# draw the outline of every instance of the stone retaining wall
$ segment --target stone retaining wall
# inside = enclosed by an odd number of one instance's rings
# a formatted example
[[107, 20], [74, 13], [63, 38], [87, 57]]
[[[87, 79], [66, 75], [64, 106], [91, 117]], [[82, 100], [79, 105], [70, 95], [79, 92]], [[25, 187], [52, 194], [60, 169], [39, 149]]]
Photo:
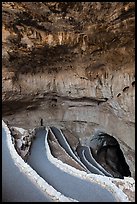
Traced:
[[[66, 164], [52, 156], [50, 149], [47, 142], [47, 136], [46, 134], [45, 137], [45, 147], [48, 159], [49, 159], [51, 163], [52, 163], [62, 170], [67, 173], [85, 180], [87, 180], [93, 183], [96, 183], [102, 186], [102, 188], [105, 188], [112, 193], [118, 202], [130, 202], [130, 197], [125, 194], [121, 189], [119, 185], [117, 188], [116, 182], [121, 182], [121, 187], [122, 185], [124, 189], [124, 184], [126, 187], [127, 179], [126, 177], [124, 180], [119, 179], [115, 179], [104, 176], [92, 174], [87, 174], [86, 172], [78, 170], [73, 167]], [[38, 192], [42, 192], [53, 200], [53, 202], [79, 202], [75, 200], [67, 197], [66, 197], [59, 192], [57, 191], [43, 179], [26, 163], [24, 161], [18, 154], [15, 149], [11, 139], [11, 134], [6, 124], [2, 120], [2, 126], [6, 132], [6, 140], [10, 153], [15, 165], [18, 167], [21, 172], [25, 173], [26, 177], [35, 184], [38, 188]], [[47, 133], [48, 135], [48, 128], [45, 129], [47, 129]], [[130, 183], [134, 183], [133, 181]], [[8, 170], [11, 171], [11, 170], [12, 169]], [[134, 189], [131, 190], [134, 191]]]
[[105, 188], [109, 191], [113, 193], [114, 197], [119, 201], [117, 202], [128, 202], [129, 200], [127, 196], [127, 195], [124, 194], [123, 191], [111, 182], [113, 180], [108, 177], [99, 175], [91, 174], [93, 173], [87, 174], [86, 172], [82, 171], [79, 170], [65, 163], [64, 163], [51, 155], [50, 149], [47, 142], [48, 128], [46, 128], [47, 132], [45, 139], [45, 148], [47, 152], [47, 156], [51, 163], [52, 163], [65, 172], [72, 175], [80, 178], [83, 179], [87, 180], [93, 183], [93, 182], [99, 184], [104, 188]]
[[[26, 174], [26, 178], [27, 176], [38, 188], [38, 193], [40, 190], [45, 193], [45, 197], [47, 194], [53, 201], [54, 202], [77, 202], [77, 201], [70, 198], [68, 198], [63, 195], [59, 192], [57, 191], [43, 179], [26, 163], [24, 161], [17, 153], [12, 142], [11, 138], [11, 134], [6, 124], [2, 120], [2, 126], [5, 130], [7, 134], [6, 137], [7, 135], [6, 139], [10, 153], [15, 165], [18, 166], [19, 170], [20, 171]], [[11, 170], [12, 171], [13, 170], [9, 169], [9, 174]], [[3, 137], [2, 139], [4, 139]]]

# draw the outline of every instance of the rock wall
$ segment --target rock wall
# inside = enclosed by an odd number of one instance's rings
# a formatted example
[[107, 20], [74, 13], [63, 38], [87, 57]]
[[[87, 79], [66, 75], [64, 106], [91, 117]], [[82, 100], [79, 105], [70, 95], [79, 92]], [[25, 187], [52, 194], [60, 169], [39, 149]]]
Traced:
[[68, 97], [79, 98], [85, 97], [97, 100], [104, 100], [104, 103], [107, 99], [107, 102], [118, 116], [123, 118], [126, 121], [135, 122], [135, 78], [133, 69], [134, 65], [127, 65], [127, 69], [133, 70], [129, 74], [126, 68], [116, 71], [108, 71], [107, 76], [104, 75], [98, 76], [93, 80], [88, 80], [82, 70], [79, 72], [80, 76], [76, 72], [70, 71], [66, 71], [60, 72], [55, 75], [49, 74], [43, 74], [29, 75], [31, 74], [23, 75], [24, 74], [19, 75], [19, 81], [15, 83], [12, 83], [11, 79], [3, 80], [3, 96], [5, 92], [5, 97], [3, 101], [7, 100], [6, 96], [7, 96], [12, 92], [13, 101], [14, 99], [21, 96], [26, 97], [31, 95], [38, 98], [40, 96], [42, 99], [48, 93], [55, 93], [60, 96], [64, 96]]
[[[11, 134], [6, 124], [2, 120], [2, 127], [4, 130], [6, 134], [2, 134], [3, 146], [3, 155], [9, 159], [8, 165], [12, 162], [15, 164], [11, 166], [5, 165], [4, 160], [3, 161], [2, 169], [3, 173], [3, 182], [2, 186], [3, 194], [3, 201], [9, 201], [7, 197], [9, 196], [11, 200], [17, 202], [22, 200], [22, 202], [25, 201], [29, 200], [33, 202], [35, 199], [44, 201], [45, 200], [56, 202], [69, 202], [76, 201], [72, 199], [67, 197], [66, 197], [59, 192], [57, 191], [42, 178], [38, 175], [36, 171], [34, 170], [26, 163], [24, 161], [18, 154], [15, 149], [11, 139]], [[29, 196], [27, 192], [29, 188], [32, 188], [32, 185], [36, 186], [36, 191], [37, 195], [35, 198], [34, 193], [33, 194], [34, 188], [32, 191]], [[6, 176], [5, 172], [7, 168], [9, 172], [8, 173], [9, 179], [8, 182]], [[24, 185], [23, 183], [24, 175], [28, 183], [28, 185]], [[12, 177], [18, 180], [18, 182], [12, 181]], [[8, 148], [8, 155], [5, 154], [7, 154], [4, 148]], [[22, 196], [22, 192], [25, 196], [23, 199]], [[18, 184], [19, 182], [20, 188], [18, 188]], [[10, 179], [10, 184], [6, 184], [8, 183]], [[6, 140], [6, 146], [4, 143]], [[8, 168], [12, 167], [12, 169]], [[40, 198], [41, 195], [41, 200]]]
[[[3, 152], [6, 157], [5, 145], [6, 146], [8, 147], [8, 153], [7, 158], [10, 158], [9, 164], [12, 161], [15, 165], [17, 169], [16, 174], [15, 174], [14, 170], [10, 169], [10, 170], [13, 174], [13, 176], [15, 175], [15, 177], [19, 175], [19, 172], [25, 176], [25, 178], [29, 180], [31, 186], [31, 183], [35, 185], [37, 190], [37, 194], [43, 193], [43, 198], [45, 195], [45, 200], [48, 195], [52, 202], [76, 202], [78, 201], [67, 197], [66, 197], [56, 190], [37, 174], [29, 165], [24, 162], [22, 158], [18, 155], [15, 149], [11, 139], [11, 134], [6, 124], [2, 120], [2, 128], [4, 129], [5, 133], [3, 131], [3, 135], [2, 135], [4, 143], [3, 144]], [[103, 176], [91, 174], [87, 174], [86, 172], [75, 169], [75, 168], [63, 163], [57, 159], [52, 156], [49, 147], [47, 143], [47, 138], [45, 138], [45, 151], [47, 154], [48, 158], [51, 162], [52, 163], [65, 172], [83, 179], [87, 180], [92, 183], [97, 183], [103, 187], [109, 190], [117, 200], [117, 201], [124, 202], [124, 201], [128, 202], [133, 201], [134, 203], [134, 181], [135, 180], [126, 178], [123, 180], [106, 177], [104, 178]], [[3, 190], [3, 199], [5, 198], [4, 196], [6, 196], [10, 194], [12, 200], [15, 201], [20, 201], [20, 198], [15, 193], [15, 191], [14, 191], [10, 190], [13, 189], [13, 184], [14, 186], [14, 190], [18, 191], [18, 194], [23, 193], [27, 189], [23, 186], [22, 181], [22, 176], [18, 177], [18, 183], [19, 181], [21, 185], [21, 189], [17, 188], [17, 183], [12, 184], [12, 187], [3, 182], [3, 189], [7, 188], [5, 193]], [[34, 194], [32, 193], [28, 196], [27, 192], [24, 198], [24, 200], [28, 199], [33, 201], [34, 199]], [[5, 168], [9, 169], [8, 166], [2, 165], [3, 169], [3, 173], [5, 171], [4, 167]], [[126, 191], [130, 186], [130, 191]], [[5, 181], [6, 177], [3, 177], [4, 182]], [[11, 173], [8, 174], [11, 175]], [[22, 192], [20, 191], [23, 190]]]
[[27, 128], [33, 128], [39, 126], [41, 117], [44, 121], [44, 125], [49, 124], [53, 124], [71, 129], [81, 138], [91, 136], [95, 128], [103, 129], [114, 135], [134, 150], [135, 144], [135, 134], [134, 130], [135, 122], [135, 55], [134, 51], [135, 47], [135, 2], [40, 2], [2, 2], [2, 86], [3, 118], [7, 120], [13, 126], [17, 126]]
[[[135, 177], [135, 77], [135, 2], [32, 2], [3, 2], [2, 5], [2, 118], [11, 126], [21, 127], [27, 129], [40, 127], [41, 117], [45, 126], [52, 125], [61, 128], [68, 129], [74, 133], [84, 144], [93, 134], [95, 129], [102, 130], [116, 137], [120, 144], [128, 164], [132, 173], [132, 177]], [[118, 180], [117, 185], [122, 185]], [[126, 186], [125, 191], [127, 192]]]

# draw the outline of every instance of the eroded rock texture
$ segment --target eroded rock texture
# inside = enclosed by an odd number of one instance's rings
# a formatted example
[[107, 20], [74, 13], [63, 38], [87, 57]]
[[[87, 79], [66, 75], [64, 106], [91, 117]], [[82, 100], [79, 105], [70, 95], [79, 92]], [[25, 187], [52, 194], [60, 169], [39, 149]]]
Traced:
[[9, 121], [10, 124], [26, 128], [33, 128], [40, 125], [41, 118], [43, 118], [44, 125], [54, 125], [74, 131], [80, 138], [91, 136], [95, 128], [102, 129], [111, 134], [117, 137], [122, 144], [133, 172], [134, 172], [134, 149], [135, 145], [134, 140], [135, 136], [134, 132], [135, 116], [135, 70], [134, 66], [135, 58], [134, 54], [135, 22], [135, 2], [2, 2], [2, 81], [3, 113], [3, 118]]

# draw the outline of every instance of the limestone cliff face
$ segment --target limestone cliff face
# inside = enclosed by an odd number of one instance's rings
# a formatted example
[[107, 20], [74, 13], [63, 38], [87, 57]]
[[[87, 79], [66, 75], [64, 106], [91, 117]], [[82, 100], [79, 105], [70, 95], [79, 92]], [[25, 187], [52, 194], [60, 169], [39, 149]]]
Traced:
[[[102, 120], [108, 121], [108, 117], [106, 114], [101, 117], [101, 111], [109, 110], [118, 120], [122, 120], [127, 124], [134, 125], [135, 119], [135, 84], [134, 51], [134, 45], [135, 29], [134, 25], [135, 17], [135, 2], [129, 2], [73, 2], [2, 2], [2, 9], [2, 86], [3, 108], [3, 116], [7, 116], [11, 115], [16, 111], [38, 109], [42, 106], [43, 101], [49, 100], [49, 103], [57, 103], [54, 107], [55, 117], [53, 118], [54, 113], [50, 114], [47, 120], [69, 121], [71, 117], [73, 121], [81, 121], [82, 113], [76, 114], [74, 118], [67, 113], [67, 107], [62, 105], [64, 100], [71, 100], [70, 104], [75, 101], [86, 101], [95, 103], [96, 107], [100, 107], [95, 122], [93, 117], [87, 115], [84, 121], [93, 122], [100, 124]], [[105, 128], [108, 128], [108, 123], [106, 122]], [[35, 115], [35, 122], [38, 119]], [[111, 129], [115, 129], [113, 124]], [[58, 103], [61, 99], [62, 103]], [[46, 116], [49, 113], [45, 112]], [[86, 109], [90, 114], [92, 113]], [[119, 133], [114, 131], [117, 135]]]

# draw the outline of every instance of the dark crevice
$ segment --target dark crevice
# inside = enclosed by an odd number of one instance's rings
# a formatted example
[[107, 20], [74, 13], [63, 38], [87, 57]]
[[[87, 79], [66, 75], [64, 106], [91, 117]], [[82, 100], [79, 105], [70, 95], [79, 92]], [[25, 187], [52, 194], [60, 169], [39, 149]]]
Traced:
[[123, 92], [127, 91], [129, 88], [129, 86], [126, 86], [123, 90]]
[[115, 177], [118, 178], [124, 178], [124, 176], [131, 176], [131, 173], [128, 164], [127, 164], [123, 153], [117, 140], [112, 136], [106, 133], [100, 132], [94, 135], [90, 141], [90, 146], [91, 152], [96, 161], [102, 165], [105, 169]]
[[135, 81], [133, 81], [132, 84], [133, 87], [135, 87]]
[[121, 96], [121, 93], [119, 93], [118, 92], [117, 97]]

